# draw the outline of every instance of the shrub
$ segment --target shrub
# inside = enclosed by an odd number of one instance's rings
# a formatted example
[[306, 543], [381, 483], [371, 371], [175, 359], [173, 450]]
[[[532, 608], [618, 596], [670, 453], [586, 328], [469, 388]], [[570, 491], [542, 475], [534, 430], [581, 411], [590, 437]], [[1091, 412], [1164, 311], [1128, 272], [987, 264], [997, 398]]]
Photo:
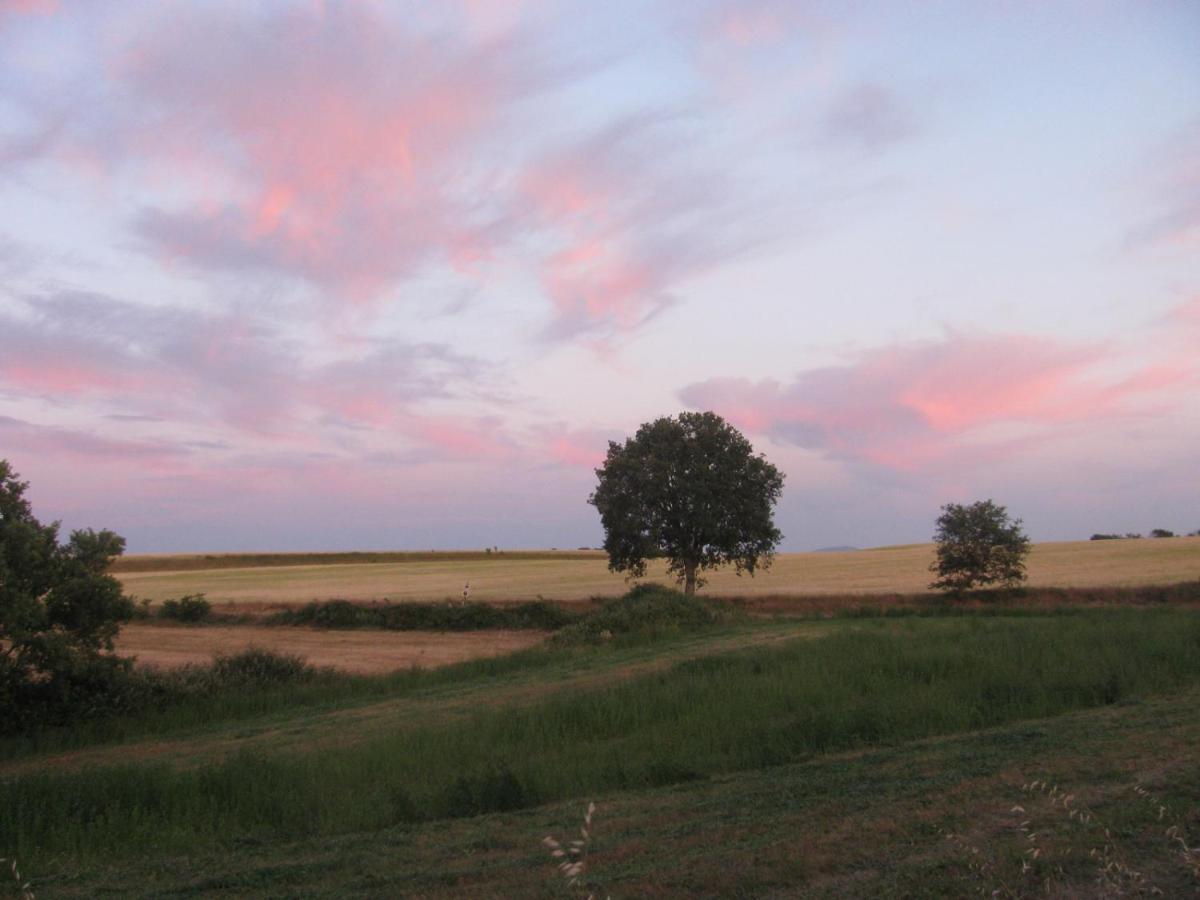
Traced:
[[109, 705], [122, 691], [130, 663], [113, 655], [113, 640], [121, 624], [133, 617], [134, 605], [107, 571], [112, 561], [124, 551], [124, 539], [110, 531], [76, 530], [65, 545], [58, 542], [58, 523], [44, 525], [35, 518], [24, 494], [28, 484], [20, 481], [6, 460], [0, 460], [0, 711], [0, 730], [17, 730], [88, 714], [91, 707]]
[[252, 647], [231, 655], [217, 654], [211, 667], [213, 680], [223, 687], [254, 686], [268, 686], [291, 683], [310, 679], [318, 671], [307, 664], [303, 657], [292, 654], [286, 654], [260, 648]]
[[187, 623], [195, 623], [208, 620], [211, 613], [211, 605], [203, 593], [199, 593], [184, 596], [178, 599], [165, 599], [158, 610], [158, 617], [165, 619]]
[[1150, 532], [1151, 538], [1171, 538], [1176, 537], [1176, 534], [1170, 530], [1162, 528], [1155, 528]]
[[733, 611], [713, 601], [697, 598], [655, 583], [637, 585], [622, 597], [608, 602], [576, 623], [564, 628], [555, 635], [555, 641], [567, 643], [586, 643], [606, 641], [618, 637], [651, 637], [672, 633], [699, 630], [729, 619], [734, 615]]
[[296, 609], [288, 609], [275, 614], [268, 619], [268, 624], [287, 625], [311, 625], [318, 628], [341, 629], [370, 628], [389, 630], [471, 631], [505, 629], [532, 630], [555, 630], [574, 621], [577, 617], [556, 604], [542, 600], [517, 604], [499, 605], [451, 602], [437, 603], [421, 602], [358, 604], [342, 599], [325, 601], [314, 601]]

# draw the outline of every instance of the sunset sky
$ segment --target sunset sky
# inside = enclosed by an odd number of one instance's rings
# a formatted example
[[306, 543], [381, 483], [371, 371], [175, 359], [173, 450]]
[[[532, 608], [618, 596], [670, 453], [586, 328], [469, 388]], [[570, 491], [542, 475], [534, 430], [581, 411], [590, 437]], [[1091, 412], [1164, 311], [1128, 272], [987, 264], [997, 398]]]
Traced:
[[1200, 3], [1129, 0], [878, 3], [466, 0], [423, 3], [0, 1], [0, 452], [28, 482], [36, 515], [125, 534], [130, 551], [598, 546], [600, 517], [586, 502], [607, 444], [657, 416], [710, 408], [734, 422], [788, 477], [776, 517], [788, 550], [929, 540], [940, 504], [992, 497], [1022, 519], [1034, 540], [1081, 539], [1094, 532], [1200, 529]]

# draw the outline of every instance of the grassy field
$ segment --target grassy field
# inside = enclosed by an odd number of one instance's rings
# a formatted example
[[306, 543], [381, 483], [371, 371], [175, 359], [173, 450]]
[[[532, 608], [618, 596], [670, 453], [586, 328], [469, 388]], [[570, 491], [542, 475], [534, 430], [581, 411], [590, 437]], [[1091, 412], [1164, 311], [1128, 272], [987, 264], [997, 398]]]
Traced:
[[[16, 854], [45, 896], [561, 896], [542, 838], [577, 828], [586, 799], [598, 801], [593, 874], [597, 886], [617, 896], [956, 896], [1006, 884], [1030, 894], [1047, 877], [1084, 894], [1099, 870], [1085, 852], [1103, 833], [1067, 820], [1051, 800], [1021, 784], [1046, 777], [1065, 785], [1114, 831], [1120, 857], [1168, 896], [1200, 887], [1162, 832], [1155, 806], [1132, 791], [1138, 785], [1160, 796], [1192, 845], [1197, 842], [1200, 763], [1193, 750], [1200, 735], [1200, 614], [1192, 609], [1148, 608], [841, 619], [731, 622], [693, 634], [642, 642], [552, 646], [445, 670], [366, 681], [339, 700], [324, 686], [311, 699], [233, 715], [152, 718], [70, 749], [10, 746], [0, 769], [0, 855]], [[1018, 865], [1027, 844], [1010, 809], [1020, 802], [1032, 811], [1048, 853], [1031, 878]]]
[[[1200, 690], [886, 748], [823, 755], [806, 761], [650, 789], [613, 791], [598, 796], [586, 883], [604, 897], [809, 897], [814, 898], [1103, 896], [1092, 852], [1107, 847], [1167, 897], [1195, 896], [1197, 882], [1164, 831], [1191, 816], [1188, 837], [1196, 838], [1195, 810], [1200, 791]], [[587, 799], [575, 799], [512, 812], [284, 840], [252, 840], [180, 854], [152, 853], [105, 862], [67, 862], [36, 872], [44, 897], [196, 898], [291, 897], [553, 898], [567, 896], [542, 840], [546, 835], [575, 836]], [[1043, 778], [1068, 790], [1092, 813], [1092, 823], [1081, 827], [1042, 797], [1034, 801], [1021, 785]], [[1038, 829], [1039, 857], [1023, 872], [1031, 846], [1019, 826], [1025, 820]], [[1127, 885], [1108, 896], [1139, 895]], [[1150, 803], [1135, 791], [1139, 787], [1153, 794]], [[1156, 800], [1169, 810], [1160, 821]], [[1118, 835], [1106, 841], [1103, 827]]]
[[[132, 556], [123, 560], [116, 573], [131, 594], [154, 601], [202, 591], [215, 603], [270, 604], [341, 598], [360, 600], [435, 600], [461, 597], [464, 584], [470, 582], [472, 599], [493, 602], [527, 601], [543, 597], [566, 602], [622, 594], [629, 586], [622, 576], [608, 572], [604, 554], [571, 552], [507, 553], [499, 554], [412, 554], [397, 562], [394, 555], [378, 554], [376, 562], [346, 562], [348, 555], [166, 556]], [[749, 597], [922, 592], [929, 584], [933, 545], [913, 545], [851, 552], [779, 554], [772, 568], [750, 579], [723, 570], [710, 574], [706, 594]], [[1028, 560], [1030, 586], [1085, 587], [1160, 584], [1200, 579], [1200, 537], [1127, 541], [1068, 542], [1036, 544]], [[650, 566], [648, 580], [666, 581], [665, 565]]]

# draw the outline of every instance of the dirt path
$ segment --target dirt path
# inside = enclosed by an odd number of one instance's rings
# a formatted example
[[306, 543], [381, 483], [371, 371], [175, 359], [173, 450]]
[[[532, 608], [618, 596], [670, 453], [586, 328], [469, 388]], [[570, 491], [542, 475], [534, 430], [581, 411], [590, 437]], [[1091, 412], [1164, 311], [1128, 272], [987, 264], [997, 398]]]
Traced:
[[115, 644], [119, 654], [135, 656], [139, 664], [166, 668], [187, 664], [207, 664], [216, 653], [229, 654], [253, 647], [302, 656], [312, 665], [337, 669], [356, 674], [378, 674], [412, 667], [431, 668], [476, 658], [499, 655], [535, 645], [546, 639], [546, 633], [533, 631], [417, 632], [362, 630], [335, 631], [304, 628], [235, 625], [190, 627], [131, 623], [123, 628]]
[[485, 684], [476, 681], [436, 687], [395, 698], [335, 709], [297, 709], [284, 719], [232, 721], [215, 733], [181, 735], [177, 738], [144, 740], [0, 762], [0, 778], [9, 778], [37, 771], [76, 769], [154, 759], [184, 768], [213, 763], [245, 750], [279, 752], [310, 751], [319, 746], [347, 746], [386, 732], [468, 716], [484, 706], [524, 707], [554, 693], [590, 690], [665, 669], [683, 660], [802, 638], [817, 638], [831, 632], [828, 623], [794, 622], [718, 635], [702, 636], [673, 644], [668, 649], [652, 646], [591, 657], [552, 668], [516, 672]]

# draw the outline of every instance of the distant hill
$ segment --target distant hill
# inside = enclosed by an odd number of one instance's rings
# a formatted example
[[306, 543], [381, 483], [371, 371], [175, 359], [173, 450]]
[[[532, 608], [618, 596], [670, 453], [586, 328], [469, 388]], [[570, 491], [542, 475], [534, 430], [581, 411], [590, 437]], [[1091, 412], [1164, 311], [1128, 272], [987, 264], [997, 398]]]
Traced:
[[856, 551], [860, 549], [856, 547], [847, 545], [839, 545], [820, 548], [812, 551], [817, 553], [828, 552], [841, 552]]

